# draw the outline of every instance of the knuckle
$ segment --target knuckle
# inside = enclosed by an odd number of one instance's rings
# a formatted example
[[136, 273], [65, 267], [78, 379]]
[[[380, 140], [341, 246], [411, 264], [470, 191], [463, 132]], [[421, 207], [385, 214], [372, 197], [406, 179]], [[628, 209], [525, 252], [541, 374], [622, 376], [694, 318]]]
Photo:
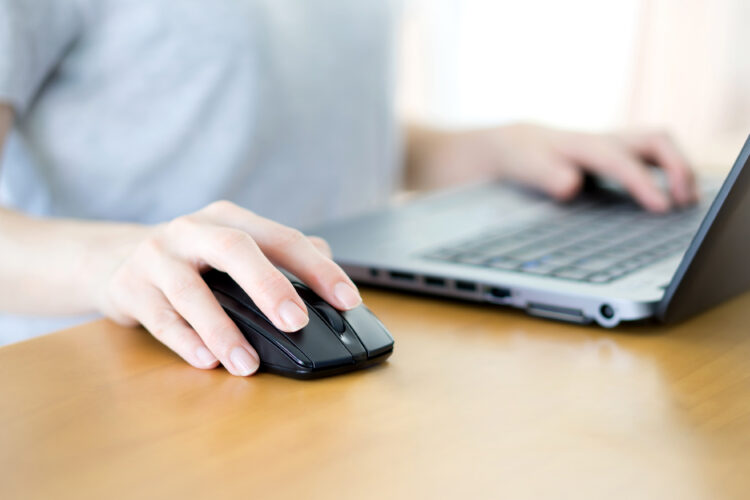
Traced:
[[330, 246], [326, 240], [322, 238], [314, 236], [310, 236], [312, 237], [308, 237], [312, 245], [316, 247], [320, 251], [327, 257], [330, 258], [332, 257], [332, 251]]
[[308, 238], [312, 244], [313, 243], [316, 246], [324, 248], [330, 248], [330, 246], [326, 240], [320, 237], [316, 236], [309, 236]]
[[219, 353], [225, 353], [226, 358], [231, 347], [236, 343], [237, 331], [236, 327], [229, 318], [224, 319], [217, 319], [215, 323], [200, 335], [212, 352]]
[[283, 248], [296, 246], [305, 239], [304, 233], [296, 229], [285, 227], [284, 228], [275, 232], [272, 243], [273, 246]]
[[179, 301], [194, 294], [195, 292], [199, 290], [202, 280], [196, 275], [189, 274], [189, 275], [182, 276], [174, 279], [170, 282], [168, 293], [174, 300]]
[[237, 205], [229, 201], [225, 200], [219, 200], [211, 203], [202, 210], [207, 213], [212, 214], [219, 216], [225, 215], [230, 213], [238, 209]]
[[167, 307], [163, 307], [153, 312], [153, 318], [151, 327], [149, 330], [153, 336], [160, 340], [166, 337], [168, 333], [175, 325], [182, 321], [181, 316], [173, 309]]
[[288, 290], [291, 285], [284, 275], [274, 269], [261, 273], [255, 286], [255, 292], [262, 297], [276, 297]]
[[134, 251], [133, 256], [136, 259], [143, 259], [150, 260], [159, 257], [165, 253], [165, 249], [163, 244], [159, 238], [155, 236], [152, 236], [145, 239], [140, 243], [138, 245]]
[[238, 246], [252, 244], [253, 242], [252, 238], [246, 233], [242, 231], [234, 229], [224, 229], [216, 237], [214, 244], [217, 251], [223, 253], [231, 251], [238, 247]]
[[192, 215], [187, 215], [178, 217], [167, 223], [166, 228], [166, 232], [169, 234], [183, 234], [191, 231], [197, 226], [197, 222]]

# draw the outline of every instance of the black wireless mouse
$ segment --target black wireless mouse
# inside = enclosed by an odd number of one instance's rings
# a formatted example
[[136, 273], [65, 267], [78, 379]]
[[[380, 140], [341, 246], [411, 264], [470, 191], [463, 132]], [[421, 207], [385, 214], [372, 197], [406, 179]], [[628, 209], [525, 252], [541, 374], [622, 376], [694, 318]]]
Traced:
[[361, 305], [351, 310], [340, 312], [326, 302], [292, 274], [285, 273], [305, 303], [309, 316], [309, 324], [299, 331], [290, 333], [281, 331], [274, 326], [241, 288], [228, 274], [211, 269], [202, 276], [221, 305], [258, 353], [261, 361], [260, 369], [288, 377], [307, 379], [329, 376], [360, 369], [382, 362], [389, 357], [393, 350], [394, 340], [382, 324], [367, 307]]

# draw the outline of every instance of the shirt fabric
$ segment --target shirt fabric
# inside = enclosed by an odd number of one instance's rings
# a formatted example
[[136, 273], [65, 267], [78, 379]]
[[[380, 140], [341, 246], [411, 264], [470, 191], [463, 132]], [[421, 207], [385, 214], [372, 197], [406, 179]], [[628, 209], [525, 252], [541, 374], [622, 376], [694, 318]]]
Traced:
[[[399, 138], [394, 109], [394, 43], [398, 9], [392, 0], [0, 0], [0, 100], [10, 103], [18, 115], [0, 166], [0, 204], [34, 215], [154, 223], [195, 211], [218, 199], [228, 199], [259, 214], [299, 228], [372, 209], [386, 200], [398, 183]], [[0, 315], [0, 345], [82, 320], [20, 318]]]

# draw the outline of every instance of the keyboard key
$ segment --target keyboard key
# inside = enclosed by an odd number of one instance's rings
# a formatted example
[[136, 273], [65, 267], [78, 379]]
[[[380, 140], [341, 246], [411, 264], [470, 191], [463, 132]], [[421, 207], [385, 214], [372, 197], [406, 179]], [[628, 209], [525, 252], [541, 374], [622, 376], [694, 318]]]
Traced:
[[559, 268], [559, 265], [552, 263], [548, 263], [537, 261], [532, 261], [532, 263], [526, 263], [521, 266], [521, 270], [527, 273], [533, 274], [546, 275], [551, 273], [555, 270]]
[[489, 259], [486, 255], [474, 253], [462, 253], [454, 256], [453, 260], [466, 264], [476, 265], [480, 265], [485, 263]]
[[598, 273], [595, 273], [588, 276], [586, 280], [592, 283], [606, 283], [612, 280], [613, 277], [614, 276], [607, 272], [602, 272]]
[[575, 267], [588, 270], [592, 272], [604, 270], [618, 263], [618, 259], [601, 255], [594, 255], [581, 259], [573, 263]]
[[570, 267], [555, 270], [552, 274], [555, 276], [562, 278], [577, 280], [582, 280], [586, 278], [591, 272], [586, 270]]
[[569, 264], [577, 258], [572, 255], [559, 251], [557, 251], [546, 255], [540, 258], [545, 262], [552, 265], [553, 264], [558, 268]]
[[485, 263], [490, 267], [500, 269], [511, 270], [516, 269], [523, 263], [515, 259], [504, 257], [497, 257], [489, 260]]

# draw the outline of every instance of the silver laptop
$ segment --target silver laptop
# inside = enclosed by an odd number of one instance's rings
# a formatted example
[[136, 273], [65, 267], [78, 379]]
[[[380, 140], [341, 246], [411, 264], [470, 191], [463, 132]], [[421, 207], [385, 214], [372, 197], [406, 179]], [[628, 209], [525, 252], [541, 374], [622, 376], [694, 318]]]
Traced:
[[652, 317], [665, 322], [680, 320], [750, 288], [750, 195], [750, 168], [746, 168], [750, 151], [750, 137], [725, 181], [702, 179], [702, 201], [697, 206], [663, 215], [650, 214], [640, 208], [624, 192], [597, 185], [590, 179], [580, 198], [563, 204], [521, 188], [495, 183], [433, 194], [355, 218], [312, 229], [310, 233], [325, 237], [332, 247], [336, 261], [359, 283], [521, 308], [533, 315], [579, 323], [595, 322], [605, 327]]

